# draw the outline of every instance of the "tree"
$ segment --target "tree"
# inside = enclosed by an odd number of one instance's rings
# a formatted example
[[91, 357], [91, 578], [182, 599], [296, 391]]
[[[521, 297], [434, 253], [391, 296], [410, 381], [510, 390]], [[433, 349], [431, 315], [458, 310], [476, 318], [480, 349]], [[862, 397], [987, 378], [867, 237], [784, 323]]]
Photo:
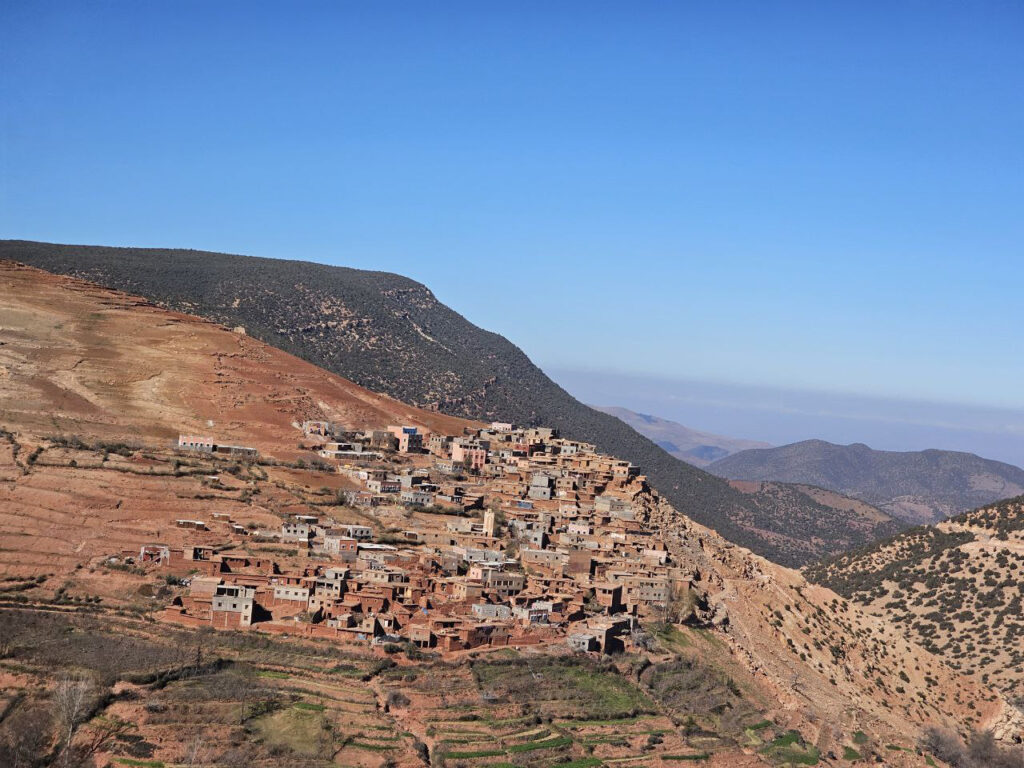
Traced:
[[77, 678], [65, 675], [58, 682], [54, 690], [53, 698], [54, 718], [58, 725], [62, 743], [62, 765], [66, 768], [71, 764], [73, 740], [78, 728], [87, 718], [95, 698], [95, 687], [91, 679], [83, 677]]
[[182, 759], [183, 764], [190, 767], [202, 764], [206, 759], [207, 749], [205, 741], [201, 733], [197, 733], [188, 741], [185, 747]]
[[999, 755], [1000, 750], [991, 731], [984, 731], [973, 734], [968, 745], [968, 754], [973, 762], [980, 765], [994, 765]]
[[52, 721], [46, 710], [39, 706], [20, 706], [3, 722], [3, 730], [0, 734], [0, 764], [12, 768], [32, 768], [40, 764], [52, 744], [52, 735], [51, 731]]
[[134, 723], [115, 716], [110, 717], [98, 717], [89, 724], [85, 730], [86, 737], [81, 739], [76, 751], [80, 763], [84, 763], [99, 751], [104, 750], [119, 737], [136, 727]]

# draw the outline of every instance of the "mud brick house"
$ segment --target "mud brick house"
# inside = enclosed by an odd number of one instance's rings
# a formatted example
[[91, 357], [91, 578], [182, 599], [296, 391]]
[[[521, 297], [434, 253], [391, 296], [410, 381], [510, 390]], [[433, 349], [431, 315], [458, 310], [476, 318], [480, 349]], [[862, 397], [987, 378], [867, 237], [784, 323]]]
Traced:
[[276, 607], [279, 603], [300, 603], [304, 611], [309, 601], [310, 593], [309, 587], [290, 585], [276, 585], [273, 590], [273, 595], [271, 605]]
[[631, 612], [635, 612], [639, 615], [649, 615], [652, 610], [663, 610], [673, 594], [670, 580], [666, 576], [658, 575], [641, 575], [620, 571], [607, 571], [606, 578], [611, 582], [620, 584], [623, 589], [622, 598]]
[[621, 519], [632, 519], [634, 514], [632, 504], [627, 500], [608, 495], [603, 495], [596, 497], [594, 502], [595, 512], [600, 515]]
[[520, 553], [521, 562], [525, 568], [538, 568], [561, 574], [569, 561], [570, 555], [566, 553], [547, 549], [522, 549]]
[[598, 650], [604, 653], [612, 653], [621, 652], [624, 648], [624, 639], [629, 636], [635, 623], [630, 617], [609, 617], [589, 620], [587, 632], [593, 635], [597, 639]]
[[595, 593], [595, 600], [607, 613], [612, 614], [620, 612], [624, 610], [625, 606], [623, 602], [623, 585], [609, 582], [605, 582], [596, 584], [594, 589]]
[[452, 451], [453, 437], [435, 433], [430, 435], [426, 447], [429, 453], [439, 458], [450, 460]]
[[331, 422], [323, 421], [304, 421], [302, 424], [302, 434], [315, 435], [326, 437], [333, 435], [335, 430], [331, 429]]
[[253, 556], [244, 551], [222, 552], [214, 556], [214, 562], [218, 565], [216, 572], [225, 574], [269, 576], [278, 572], [277, 565], [271, 558]]
[[326, 552], [335, 556], [345, 562], [352, 562], [356, 559], [358, 552], [358, 543], [356, 539], [348, 536], [346, 531], [337, 531], [332, 529], [326, 532], [323, 538], [322, 549]]
[[369, 441], [372, 448], [388, 451], [395, 451], [398, 447], [398, 439], [390, 432], [386, 430], [372, 430], [369, 437]]
[[214, 453], [230, 457], [254, 461], [258, 458], [259, 454], [257, 449], [248, 446], [232, 445], [223, 445], [219, 444], [215, 446]]
[[182, 559], [189, 562], [194, 562], [211, 561], [215, 553], [213, 547], [205, 546], [192, 545], [190, 546], [185, 546], [182, 551]]
[[424, 649], [432, 648], [436, 646], [436, 637], [427, 624], [415, 624], [408, 627], [407, 634], [409, 641], [419, 648]]
[[138, 562], [143, 563], [151, 563], [160, 564], [169, 563], [171, 559], [171, 553], [170, 548], [164, 545], [145, 545], [141, 547], [138, 557]]

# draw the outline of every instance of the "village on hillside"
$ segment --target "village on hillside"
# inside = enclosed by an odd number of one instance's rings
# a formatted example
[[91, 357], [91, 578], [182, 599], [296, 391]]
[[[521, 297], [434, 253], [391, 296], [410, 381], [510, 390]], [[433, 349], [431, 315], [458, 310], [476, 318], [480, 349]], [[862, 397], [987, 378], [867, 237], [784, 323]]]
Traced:
[[[398, 426], [355, 432], [333, 423], [309, 420], [299, 426], [305, 446], [319, 455], [318, 470], [328, 464], [352, 481], [353, 490], [344, 492], [344, 506], [327, 514], [291, 514], [276, 529], [250, 529], [220, 512], [208, 520], [178, 519], [176, 527], [186, 529], [188, 545], [178, 548], [155, 542], [121, 555], [128, 561], [164, 569], [188, 588], [161, 615], [165, 621], [224, 629], [254, 629], [288, 635], [331, 638], [340, 642], [382, 645], [402, 643], [449, 653], [485, 646], [499, 647], [559, 643], [574, 651], [605, 653], [628, 649], [644, 639], [637, 631], [639, 619], [664, 620], [671, 606], [686, 597], [693, 573], [674, 567], [664, 543], [644, 527], [643, 519], [659, 498], [635, 465], [598, 453], [592, 444], [560, 438], [554, 430], [498, 423], [460, 435], [429, 434], [415, 427]], [[176, 449], [254, 461], [258, 452], [245, 446], [221, 445], [208, 436], [180, 435]], [[279, 542], [296, 550], [286, 562], [245, 545], [257, 541]]]

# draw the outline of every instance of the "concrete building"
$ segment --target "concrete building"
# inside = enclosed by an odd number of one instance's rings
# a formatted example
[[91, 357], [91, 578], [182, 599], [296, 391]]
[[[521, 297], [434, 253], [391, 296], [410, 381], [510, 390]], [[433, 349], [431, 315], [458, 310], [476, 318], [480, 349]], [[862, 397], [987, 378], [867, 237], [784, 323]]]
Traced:
[[453, 461], [458, 462], [467, 469], [473, 470], [478, 472], [482, 471], [487, 462], [487, 448], [479, 442], [463, 439], [459, 439], [453, 443], [451, 457]]
[[216, 588], [211, 607], [211, 623], [217, 628], [244, 627], [251, 626], [255, 604], [255, 589], [250, 587], [233, 585], [221, 585]]
[[599, 647], [598, 639], [594, 634], [588, 633], [575, 633], [569, 635], [566, 639], [566, 643], [571, 650], [578, 652], [588, 652], [597, 651]]
[[483, 603], [479, 603], [471, 605], [471, 612], [473, 616], [482, 619], [491, 619], [506, 620], [512, 618], [512, 608], [506, 605]]
[[554, 478], [547, 473], [534, 473], [531, 479], [527, 494], [530, 499], [539, 500], [548, 500], [552, 498], [554, 485]]
[[361, 541], [367, 541], [373, 538], [372, 528], [368, 526], [356, 525], [341, 525], [337, 529], [349, 538], [355, 539]]
[[423, 436], [416, 427], [390, 425], [386, 428], [397, 439], [397, 451], [404, 453], [420, 453], [423, 449]]

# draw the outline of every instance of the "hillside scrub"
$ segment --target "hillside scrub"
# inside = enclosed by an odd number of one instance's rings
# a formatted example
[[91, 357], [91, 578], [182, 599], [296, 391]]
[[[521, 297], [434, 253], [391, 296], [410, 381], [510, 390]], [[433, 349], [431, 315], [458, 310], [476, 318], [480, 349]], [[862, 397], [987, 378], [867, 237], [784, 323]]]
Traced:
[[931, 728], [926, 731], [921, 743], [922, 750], [944, 762], [953, 768], [1018, 768], [1024, 764], [1024, 748], [1020, 745], [1001, 746], [990, 732], [974, 732], [965, 744], [956, 733], [936, 728]]

